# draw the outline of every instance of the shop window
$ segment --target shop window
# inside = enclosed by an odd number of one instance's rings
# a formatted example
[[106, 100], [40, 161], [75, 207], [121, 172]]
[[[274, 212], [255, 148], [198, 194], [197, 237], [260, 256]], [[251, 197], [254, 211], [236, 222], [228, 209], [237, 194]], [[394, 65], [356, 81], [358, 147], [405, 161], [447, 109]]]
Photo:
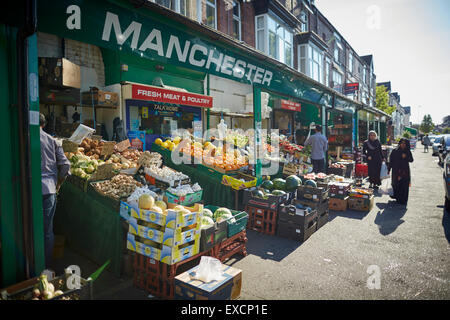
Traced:
[[322, 74], [323, 70], [323, 52], [315, 46], [311, 44], [304, 44], [299, 46], [299, 71], [305, 74], [311, 78], [319, 82], [322, 82], [323, 76]]
[[264, 14], [256, 17], [256, 45], [257, 49], [265, 53], [275, 59], [290, 66], [293, 64], [293, 33], [283, 24], [271, 16]]
[[206, 0], [206, 25], [207, 25], [212, 28], [217, 29], [217, 15], [216, 4], [216, 0]]
[[233, 1], [233, 37], [239, 40], [241, 40], [241, 14], [240, 3], [237, 1]]

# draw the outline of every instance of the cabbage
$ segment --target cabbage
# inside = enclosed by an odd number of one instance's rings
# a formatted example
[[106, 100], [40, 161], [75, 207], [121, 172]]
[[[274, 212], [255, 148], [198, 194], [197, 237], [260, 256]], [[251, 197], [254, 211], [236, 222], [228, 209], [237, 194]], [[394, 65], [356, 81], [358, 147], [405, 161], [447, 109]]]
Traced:
[[203, 216], [207, 216], [208, 217], [213, 218], [213, 212], [212, 214], [211, 210], [204, 208], [203, 211]]
[[229, 217], [227, 218], [231, 218], [232, 216], [232, 214], [230, 210], [226, 208], [218, 208], [214, 213], [214, 219], [216, 219], [216, 220], [220, 217], [225, 215]]
[[207, 216], [203, 216], [201, 222], [201, 228], [206, 228], [212, 225], [214, 225], [214, 222], [212, 218]]

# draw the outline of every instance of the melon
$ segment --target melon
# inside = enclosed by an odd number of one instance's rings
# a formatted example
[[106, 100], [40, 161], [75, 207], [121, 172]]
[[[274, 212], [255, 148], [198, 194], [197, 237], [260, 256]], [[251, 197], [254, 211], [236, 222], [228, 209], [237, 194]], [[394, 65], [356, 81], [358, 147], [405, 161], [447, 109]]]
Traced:
[[150, 210], [154, 212], [159, 212], [157, 213], [163, 214], [163, 209], [157, 206], [155, 206], [150, 209]]
[[260, 190], [256, 189], [258, 190], [254, 190], [252, 193], [252, 194], [254, 197], [263, 198], [264, 196], [264, 192]]
[[301, 180], [298, 176], [294, 175], [293, 175], [286, 177], [286, 190], [289, 191], [295, 191], [298, 187], [298, 186], [302, 185], [302, 181]]
[[276, 196], [281, 196], [286, 194], [287, 193], [281, 190], [275, 190], [271, 192], [273, 193], [272, 194]]
[[213, 216], [215, 220], [219, 222], [218, 219], [220, 217], [224, 218], [225, 220], [233, 217], [231, 211], [227, 208], [222, 208], [224, 207], [220, 208], [215, 211]]
[[269, 180], [264, 180], [261, 185], [261, 188], [269, 190], [273, 190], [273, 182]]
[[273, 188], [277, 190], [286, 190], [286, 180], [279, 178], [277, 178], [273, 180]]
[[138, 201], [138, 205], [140, 209], [149, 210], [155, 205], [155, 201], [153, 197], [151, 195], [147, 194], [144, 194], [140, 196]]
[[309, 180], [305, 181], [304, 185], [307, 186], [314, 188], [317, 188], [317, 183], [313, 180]]
[[213, 214], [211, 210], [204, 208], [203, 211], [203, 216], [206, 217], [210, 217], [211, 219], [213, 218]]
[[161, 200], [157, 201], [156, 201], [154, 206], [157, 207], [161, 208], [163, 211], [168, 208], [167, 207], [167, 206], [165, 202], [163, 201], [159, 201]]

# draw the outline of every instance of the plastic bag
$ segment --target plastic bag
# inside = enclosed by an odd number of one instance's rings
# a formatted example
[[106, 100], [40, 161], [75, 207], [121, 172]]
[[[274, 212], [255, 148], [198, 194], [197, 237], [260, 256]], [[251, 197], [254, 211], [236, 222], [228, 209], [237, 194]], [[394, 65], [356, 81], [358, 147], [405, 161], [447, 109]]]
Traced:
[[220, 281], [224, 279], [222, 272], [222, 263], [218, 259], [208, 256], [201, 256], [201, 260], [196, 273], [193, 278], [202, 281], [206, 283], [213, 281]]
[[381, 167], [380, 174], [380, 178], [381, 180], [389, 178], [389, 176], [387, 166], [385, 162], [383, 162]]
[[381, 194], [392, 196], [393, 196], [393, 189], [388, 179], [385, 179], [385, 180], [382, 185], [382, 186], [379, 190]]

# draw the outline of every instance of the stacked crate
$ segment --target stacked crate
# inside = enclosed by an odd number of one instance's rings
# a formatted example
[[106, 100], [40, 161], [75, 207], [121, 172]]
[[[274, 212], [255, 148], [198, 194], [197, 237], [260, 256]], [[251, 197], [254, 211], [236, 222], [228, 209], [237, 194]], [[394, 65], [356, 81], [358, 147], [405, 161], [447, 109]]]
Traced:
[[336, 211], [346, 211], [348, 203], [348, 193], [351, 188], [351, 184], [344, 182], [333, 182], [329, 184], [329, 193], [330, 197], [329, 202], [329, 209]]
[[369, 188], [354, 188], [349, 191], [348, 206], [349, 210], [368, 212], [373, 208], [374, 204], [374, 200], [373, 189]]
[[230, 258], [236, 254], [240, 254], [246, 257], [247, 253], [246, 248], [246, 244], [248, 240], [246, 236], [246, 230], [244, 230], [228, 238], [214, 246], [212, 250], [212, 256], [218, 259], [222, 262]]
[[316, 210], [310, 208], [306, 209], [298, 209], [295, 205], [289, 204], [291, 205], [281, 205], [279, 212], [278, 225], [277, 232], [277, 236], [291, 239], [302, 242], [306, 241], [317, 229], [318, 218], [318, 214]]
[[175, 270], [185, 261], [199, 255], [200, 239], [200, 230], [203, 206], [198, 204], [192, 209], [187, 208], [190, 213], [180, 212], [170, 209], [164, 214], [149, 210], [138, 209], [128, 205], [130, 217], [129, 221], [129, 231], [127, 237], [127, 248], [136, 253], [134, 273], [135, 277], [135, 285], [141, 288], [146, 289], [149, 293], [158, 297], [167, 298], [173, 297], [173, 279], [176, 274]]
[[281, 204], [290, 204], [296, 195], [293, 191], [280, 196], [268, 196], [267, 199], [263, 199], [253, 196], [252, 191], [248, 190], [244, 190], [244, 199], [245, 211], [249, 214], [247, 228], [269, 235], [275, 235], [277, 226], [278, 216], [278, 211]]
[[299, 204], [304, 207], [309, 207], [317, 212], [318, 217], [317, 226], [317, 230], [328, 222], [329, 214], [329, 194], [328, 183], [322, 182], [320, 188], [319, 186], [315, 188], [308, 186], [299, 186], [297, 190], [297, 195], [296, 204]]

